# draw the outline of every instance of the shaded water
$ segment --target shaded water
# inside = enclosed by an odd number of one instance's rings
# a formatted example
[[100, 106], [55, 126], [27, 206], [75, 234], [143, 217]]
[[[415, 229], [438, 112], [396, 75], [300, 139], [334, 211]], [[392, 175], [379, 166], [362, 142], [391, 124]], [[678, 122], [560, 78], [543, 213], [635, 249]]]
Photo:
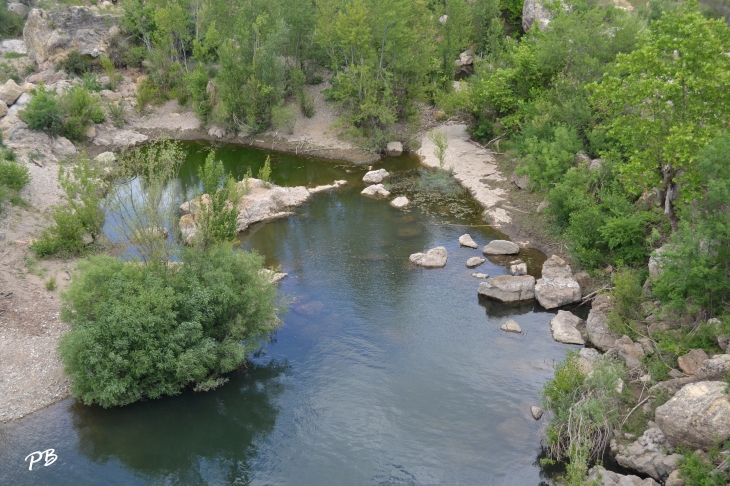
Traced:
[[[471, 271], [463, 263], [481, 251], [459, 247], [457, 237], [468, 231], [480, 245], [502, 236], [481, 222], [478, 206], [466, 196], [463, 203], [472, 210], [457, 216], [433, 207], [402, 212], [361, 196], [363, 169], [288, 155], [272, 154], [273, 179], [276, 184], [313, 186], [347, 178], [347, 188], [314, 196], [295, 216], [254, 227], [241, 236], [242, 247], [262, 253], [268, 266], [280, 265], [289, 275], [280, 286], [291, 308], [276, 336], [253, 361], [248, 370], [233, 374], [229, 383], [212, 393], [192, 393], [106, 410], [67, 400], [0, 428], [0, 484], [220, 484], [269, 485], [538, 485], [546, 474], [538, 464], [541, 424], [529, 416], [529, 405], [539, 403], [539, 388], [552, 374], [553, 363], [564, 358], [567, 346], [553, 342], [548, 323], [553, 315], [532, 302], [516, 306], [501, 305], [477, 298], [478, 281], [470, 273], [504, 274], [507, 259], [490, 261]], [[238, 148], [218, 148], [218, 156], [241, 177], [249, 164], [255, 173], [265, 158], [264, 152]], [[445, 269], [423, 270], [408, 263], [409, 254], [440, 245], [446, 246], [450, 257]], [[195, 167], [206, 158], [199, 145], [190, 144], [191, 157], [181, 171], [181, 183], [188, 189], [196, 183]], [[30, 452], [54, 448], [59, 460], [47, 467], [35, 466], [32, 472], [23, 460]], [[392, 171], [413, 169], [418, 161], [408, 157], [388, 159], [381, 165]], [[523, 328], [522, 336], [500, 331], [499, 326], [513, 317]], [[545, 255], [528, 250], [521, 257], [538, 270]]]

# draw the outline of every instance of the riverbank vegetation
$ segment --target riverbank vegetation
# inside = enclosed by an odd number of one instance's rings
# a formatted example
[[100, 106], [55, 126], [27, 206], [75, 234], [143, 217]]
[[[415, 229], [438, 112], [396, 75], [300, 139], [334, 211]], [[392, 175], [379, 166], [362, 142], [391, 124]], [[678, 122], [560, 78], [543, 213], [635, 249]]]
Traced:
[[228, 381], [224, 375], [241, 367], [250, 354], [266, 340], [279, 323], [276, 288], [263, 268], [263, 260], [258, 254], [233, 249], [238, 191], [212, 151], [200, 173], [206, 191], [212, 194], [196, 220], [198, 236], [184, 248], [176, 223], [182, 198], [175, 181], [184, 154], [177, 142], [165, 140], [123, 154], [113, 180], [99, 193], [100, 172], [83, 154], [71, 168], [62, 169], [60, 180], [67, 198], [52, 212], [54, 223], [32, 247], [38, 256], [79, 254], [87, 252], [91, 241], [101, 234], [107, 209], [113, 216], [115, 230], [133, 250], [131, 261], [99, 254], [80, 261], [73, 279], [62, 296], [62, 319], [72, 327], [60, 342], [61, 356], [75, 396], [84, 403], [106, 407], [130, 404], [138, 400], [177, 394], [190, 385], [197, 391], [210, 390]]

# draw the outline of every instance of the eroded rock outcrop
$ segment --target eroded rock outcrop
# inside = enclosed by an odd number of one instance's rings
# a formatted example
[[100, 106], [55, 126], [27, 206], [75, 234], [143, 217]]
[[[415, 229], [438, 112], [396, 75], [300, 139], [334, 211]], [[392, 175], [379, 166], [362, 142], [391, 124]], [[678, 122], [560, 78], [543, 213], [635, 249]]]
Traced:
[[556, 255], [552, 255], [543, 265], [542, 276], [537, 282], [535, 288], [535, 295], [539, 303], [546, 309], [552, 309], [580, 301], [582, 296], [580, 286], [573, 276], [570, 266], [562, 259]]
[[531, 276], [515, 276], [504, 275], [492, 278], [484, 282], [480, 283], [478, 291], [479, 295], [497, 300], [503, 302], [514, 302], [533, 299], [535, 296], [535, 279]]
[[657, 427], [653, 427], [646, 430], [643, 435], [634, 442], [628, 445], [621, 445], [615, 440], [611, 440], [611, 449], [619, 465], [637, 472], [650, 476], [658, 481], [665, 481], [673, 471], [678, 468], [678, 461], [683, 455], [667, 453], [671, 448], [662, 430]]
[[601, 486], [661, 486], [652, 478], [641, 479], [640, 477], [632, 475], [623, 475], [607, 470], [601, 466], [596, 466], [589, 471], [589, 481], [598, 481]]
[[525, 0], [523, 4], [522, 19], [522, 26], [524, 31], [527, 32], [536, 22], [540, 30], [545, 30], [552, 18], [552, 13], [549, 9], [545, 7], [545, 3], [552, 3], [552, 0]]
[[54, 62], [59, 59], [65, 57], [71, 50], [77, 50], [82, 54], [97, 57], [105, 52], [108, 41], [113, 33], [118, 31], [119, 16], [106, 14], [95, 14], [86, 7], [74, 6], [50, 11], [35, 8], [30, 11], [24, 28], [23, 35], [29, 58], [39, 64], [49, 60]]

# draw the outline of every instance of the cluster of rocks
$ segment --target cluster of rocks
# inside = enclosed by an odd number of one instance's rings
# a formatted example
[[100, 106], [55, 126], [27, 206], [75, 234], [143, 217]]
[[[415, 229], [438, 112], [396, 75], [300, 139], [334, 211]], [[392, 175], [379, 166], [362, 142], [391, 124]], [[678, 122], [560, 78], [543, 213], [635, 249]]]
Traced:
[[[391, 175], [383, 168], [367, 172], [363, 178], [363, 182], [368, 186], [360, 193], [364, 196], [376, 199], [384, 199], [389, 197], [391, 193], [384, 187], [383, 182]], [[406, 196], [399, 196], [390, 201], [389, 205], [396, 209], [405, 209], [411, 203]], [[388, 144], [388, 155], [400, 155], [402, 152], [402, 144], [399, 142], [392, 142]]]
[[[331, 190], [346, 185], [346, 181], [342, 180], [334, 181], [333, 184], [307, 188], [303, 186], [289, 187], [282, 187], [254, 178], [249, 178], [247, 189], [245, 180], [238, 183], [241, 190], [245, 193], [238, 206], [237, 231], [244, 231], [253, 224], [293, 215], [292, 209], [301, 205], [310, 200], [313, 194]], [[210, 204], [210, 197], [205, 193], [199, 198], [185, 202], [179, 207], [182, 214], [179, 223], [180, 229], [185, 243], [190, 243], [196, 235], [196, 215]]]

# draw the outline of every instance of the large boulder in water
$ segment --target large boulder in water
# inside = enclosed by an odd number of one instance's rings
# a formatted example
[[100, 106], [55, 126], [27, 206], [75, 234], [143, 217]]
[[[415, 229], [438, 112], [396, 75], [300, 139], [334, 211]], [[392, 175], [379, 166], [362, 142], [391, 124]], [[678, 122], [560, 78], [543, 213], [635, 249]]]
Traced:
[[390, 174], [386, 170], [381, 168], [382, 169], [367, 172], [363, 178], [363, 182], [366, 184], [381, 184]]
[[441, 268], [446, 265], [448, 256], [447, 250], [441, 246], [429, 250], [425, 253], [417, 253], [410, 255], [410, 261], [415, 264], [427, 268]]
[[381, 184], [375, 184], [369, 186], [362, 191], [361, 190], [361, 195], [372, 198], [378, 199], [382, 199], [386, 198], [390, 196], [390, 192]]
[[672, 446], [685, 446], [695, 449], [699, 448], [707, 450], [725, 441], [730, 438], [730, 396], [726, 393], [727, 383], [723, 381], [704, 381], [687, 384], [681, 389], [668, 401], [656, 409], [655, 414], [656, 422], [663, 432]]
[[562, 343], [583, 345], [585, 343], [577, 326], [579, 326], [583, 320], [569, 312], [561, 310], [550, 322], [552, 336], [554, 340]]
[[580, 286], [573, 276], [570, 266], [562, 259], [556, 255], [553, 255], [544, 263], [542, 273], [542, 278], [537, 281], [535, 288], [535, 295], [539, 303], [546, 309], [552, 309], [580, 301], [582, 296]]
[[484, 247], [482, 251], [485, 255], [510, 255], [519, 253], [519, 246], [515, 243], [505, 240], [493, 240]]
[[497, 277], [491, 278], [484, 282], [480, 283], [478, 291], [479, 295], [504, 302], [514, 302], [533, 299], [535, 295], [534, 291], [535, 287], [535, 279], [531, 276], [515, 276], [503, 275]]

